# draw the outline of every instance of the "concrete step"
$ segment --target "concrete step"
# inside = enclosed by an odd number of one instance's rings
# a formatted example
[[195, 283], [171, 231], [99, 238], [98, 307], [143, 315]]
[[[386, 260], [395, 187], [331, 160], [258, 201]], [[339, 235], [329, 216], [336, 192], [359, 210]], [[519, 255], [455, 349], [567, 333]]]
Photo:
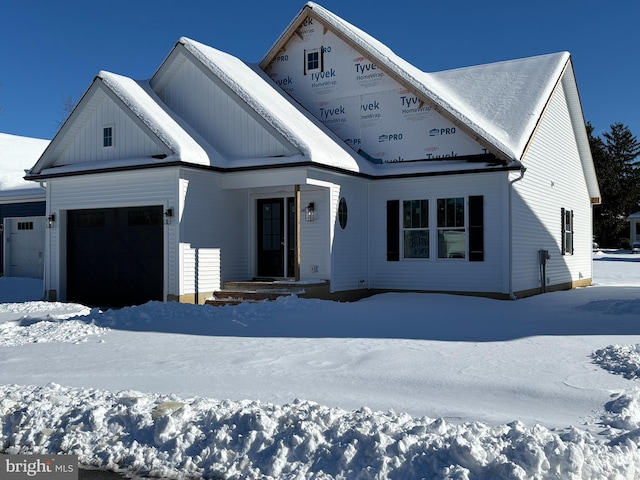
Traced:
[[255, 281], [247, 281], [225, 282], [221, 290], [213, 292], [213, 297], [205, 301], [206, 304], [214, 306], [231, 305], [236, 305], [245, 302], [273, 301], [280, 297], [295, 295], [302, 297], [315, 295], [306, 295], [311, 291], [328, 290], [328, 281], [308, 282], [299, 282], [284, 280], [257, 280]]

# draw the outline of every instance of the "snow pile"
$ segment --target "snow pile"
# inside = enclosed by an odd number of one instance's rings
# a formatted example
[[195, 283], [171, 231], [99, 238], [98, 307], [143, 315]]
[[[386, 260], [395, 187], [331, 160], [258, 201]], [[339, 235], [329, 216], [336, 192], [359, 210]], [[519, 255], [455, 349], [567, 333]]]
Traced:
[[613, 394], [614, 399], [606, 404], [606, 411], [603, 417], [603, 424], [618, 430], [619, 436], [613, 439], [611, 443], [616, 444], [622, 443], [620, 439], [636, 437], [636, 442], [640, 441], [640, 389], [636, 388], [628, 392]]
[[592, 355], [594, 363], [598, 364], [603, 368], [613, 373], [622, 375], [628, 379], [635, 379], [640, 377], [640, 344], [633, 345], [610, 345], [604, 348], [596, 350]]
[[[280, 406], [253, 401], [238, 402], [144, 394], [134, 391], [112, 393], [90, 389], [73, 389], [51, 384], [42, 387], [6, 386], [0, 387], [1, 446], [5, 453], [76, 453], [83, 464], [165, 478], [185, 478], [194, 477], [238, 479], [277, 478], [406, 478], [455, 479], [483, 478], [538, 479], [554, 478], [575, 479], [633, 478], [640, 472], [640, 452], [635, 435], [618, 436], [610, 443], [575, 428], [555, 432], [539, 425], [528, 429], [519, 422], [493, 427], [477, 422], [454, 425], [442, 419], [416, 418], [403, 414], [375, 412], [365, 408], [348, 411], [299, 400]], [[637, 392], [630, 403], [626, 396], [610, 409], [608, 423], [614, 427], [638, 425], [637, 413], [634, 422], [628, 420], [630, 405], [637, 412]]]
[[[35, 302], [31, 302], [27, 304], [40, 314], [35, 318], [26, 315], [18, 320], [5, 321], [0, 323], [0, 346], [15, 346], [36, 343], [56, 342], [75, 343], [86, 341], [90, 335], [101, 335], [107, 332], [108, 328], [97, 326], [92, 322], [88, 323], [81, 319], [68, 319], [75, 312], [64, 314], [47, 314], [43, 316], [41, 312], [49, 310], [56, 311], [60, 310], [60, 305], [55, 303]], [[23, 304], [0, 304], [0, 314], [24, 311], [20, 308]], [[90, 310], [86, 308], [86, 312], [81, 312], [87, 314]]]
[[0, 277], [0, 453], [74, 453], [88, 467], [166, 478], [391, 479], [640, 479], [640, 390], [636, 382], [640, 340], [637, 319], [640, 294], [640, 260], [627, 252], [601, 252], [594, 256], [595, 287], [546, 294], [511, 302], [436, 294], [387, 293], [350, 304], [292, 297], [273, 302], [216, 308], [186, 304], [150, 302], [141, 306], [104, 311], [74, 304], [42, 302], [42, 282]]

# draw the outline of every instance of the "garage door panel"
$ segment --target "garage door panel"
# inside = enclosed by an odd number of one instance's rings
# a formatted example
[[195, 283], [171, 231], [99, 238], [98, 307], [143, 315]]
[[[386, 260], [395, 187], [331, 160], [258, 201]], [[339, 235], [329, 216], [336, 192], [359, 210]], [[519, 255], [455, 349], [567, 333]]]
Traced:
[[158, 206], [110, 209], [80, 210], [68, 211], [68, 270], [67, 287], [69, 300], [94, 306], [105, 306], [118, 307], [144, 303], [151, 300], [162, 301], [164, 272], [163, 255], [164, 250], [163, 237], [162, 206]]

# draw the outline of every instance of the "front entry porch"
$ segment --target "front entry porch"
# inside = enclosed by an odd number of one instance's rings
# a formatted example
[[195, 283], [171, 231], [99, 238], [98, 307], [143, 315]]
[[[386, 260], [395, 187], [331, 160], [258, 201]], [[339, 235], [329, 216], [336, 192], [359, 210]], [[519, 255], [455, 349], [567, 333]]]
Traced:
[[329, 281], [324, 280], [310, 281], [296, 281], [292, 279], [283, 279], [281, 280], [258, 280], [235, 282], [225, 282], [222, 289], [213, 293], [213, 297], [206, 300], [205, 303], [212, 306], [235, 305], [245, 302], [256, 302], [268, 300], [275, 300], [280, 297], [295, 295], [302, 298], [330, 298]]

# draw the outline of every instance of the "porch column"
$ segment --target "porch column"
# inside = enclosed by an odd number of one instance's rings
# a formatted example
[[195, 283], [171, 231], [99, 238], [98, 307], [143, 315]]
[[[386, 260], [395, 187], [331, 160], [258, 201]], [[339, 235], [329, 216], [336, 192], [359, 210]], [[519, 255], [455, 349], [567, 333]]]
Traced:
[[295, 263], [294, 270], [295, 282], [300, 280], [301, 252], [300, 251], [301, 225], [301, 198], [300, 185], [296, 184], [294, 188], [295, 196], [296, 225], [295, 226], [295, 245], [294, 249], [295, 255]]

